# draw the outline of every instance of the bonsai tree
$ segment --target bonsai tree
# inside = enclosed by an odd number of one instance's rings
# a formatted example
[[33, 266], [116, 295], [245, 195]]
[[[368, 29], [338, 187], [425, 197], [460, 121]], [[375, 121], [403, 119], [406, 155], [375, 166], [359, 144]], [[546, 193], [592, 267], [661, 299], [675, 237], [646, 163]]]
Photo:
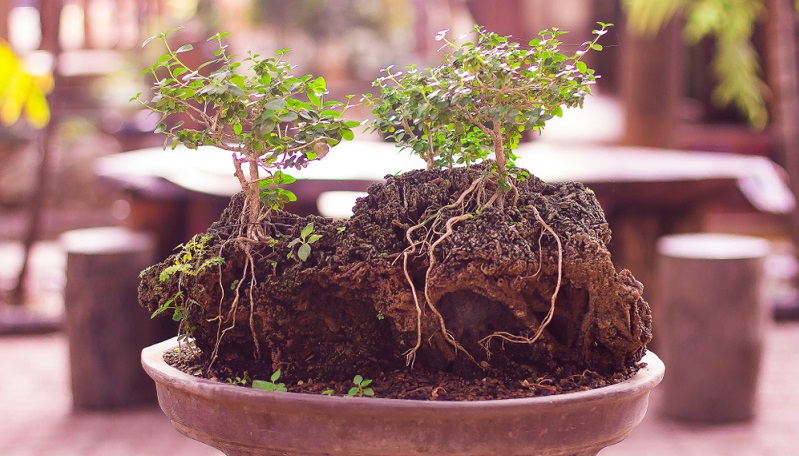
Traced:
[[[173, 50], [167, 38], [180, 27], [146, 39], [142, 47], [157, 39], [166, 49], [155, 64], [143, 72], [153, 77], [153, 97], [144, 100], [141, 92], [133, 98], [162, 117], [154, 132], [168, 135], [163, 146], [171, 145], [173, 151], [180, 143], [193, 150], [201, 146], [212, 146], [231, 152], [234, 173], [240, 184], [246, 202], [236, 223], [236, 235], [231, 241], [244, 247], [250, 262], [249, 247], [252, 242], [275, 242], [263, 228], [273, 211], [296, 199], [296, 195], [282, 187], [296, 180], [283, 170], [304, 168], [310, 162], [324, 157], [332, 146], [355, 137], [352, 129], [361, 123], [343, 119], [349, 104], [324, 98], [327, 92], [325, 78], [310, 75], [294, 76], [291, 64], [283, 59], [289, 50], [278, 50], [275, 57], [264, 57], [250, 52], [243, 60], [229, 54], [223, 40], [227, 33], [218, 33], [207, 40], [216, 44], [213, 58], [196, 68], [190, 68], [181, 59], [181, 54], [194, 50], [190, 43]], [[182, 253], [158, 275], [163, 282], [174, 276], [196, 276], [212, 266], [222, 264], [225, 260], [220, 256], [210, 255], [207, 246], [211, 236], [197, 236], [180, 247]], [[192, 327], [185, 324], [190, 308], [179, 284], [177, 291], [153, 312], [153, 316], [172, 309], [174, 319], [180, 322], [180, 340], [188, 340]], [[297, 255], [304, 260], [318, 235], [311, 235], [313, 224], [303, 229], [303, 242]], [[241, 288], [235, 287], [237, 297]]]
[[373, 129], [392, 136], [400, 146], [408, 147], [426, 161], [428, 168], [473, 163], [484, 159], [493, 151], [501, 190], [506, 190], [515, 157], [513, 152], [525, 130], [541, 131], [548, 119], [563, 116], [563, 107], [581, 107], [595, 80], [594, 72], [581, 60], [587, 50], [601, 50], [598, 40], [612, 24], [599, 23], [601, 29], [594, 31], [596, 38], [572, 55], [561, 53], [559, 37], [567, 33], [558, 29], [544, 30], [527, 47], [479, 27], [475, 27], [476, 41], [459, 45], [447, 38], [445, 29], [435, 37], [453, 52], [444, 55], [444, 61], [437, 67], [424, 71], [410, 65], [405, 73], [386, 68], [387, 75], [374, 82], [381, 92], [379, 98], [367, 97], [377, 117]]
[[[270, 210], [279, 208], [297, 198], [281, 186], [295, 180], [282, 170], [303, 168], [310, 162], [324, 157], [332, 146], [344, 139], [354, 139], [352, 129], [361, 122], [343, 120], [348, 104], [323, 98], [327, 92], [325, 79], [310, 75], [292, 76], [293, 67], [284, 58], [288, 50], [277, 51], [276, 56], [267, 58], [251, 53], [243, 60], [228, 54], [222, 39], [228, 34], [220, 33], [208, 39], [218, 44], [213, 58], [196, 69], [189, 68], [180, 58], [180, 54], [194, 50], [190, 43], [172, 50], [167, 38], [175, 29], [146, 39], [144, 46], [154, 40], [160, 40], [167, 50], [153, 66], [144, 71], [154, 77], [154, 96], [148, 100], [141, 100], [141, 93], [136, 96], [146, 107], [161, 114], [162, 118], [155, 131], [167, 134], [165, 146], [171, 141], [172, 150], [180, 143], [194, 150], [202, 145], [215, 147], [232, 152], [232, 161], [247, 202], [243, 220], [247, 236], [256, 240], [261, 235], [259, 222], [269, 217]], [[170, 125], [166, 122], [180, 113], [187, 117], [193, 125], [187, 126], [182, 119]], [[213, 69], [208, 75], [202, 73], [203, 68]], [[247, 66], [247, 73], [241, 70], [242, 63]]]
[[[457, 200], [460, 204], [473, 193], [475, 212], [464, 211], [443, 221], [442, 212], [407, 231], [409, 246], [404, 253], [405, 265], [411, 254], [425, 253], [429, 256], [430, 270], [436, 261], [434, 251], [452, 232], [453, 225], [473, 217], [485, 207], [503, 203], [505, 194], [516, 191], [515, 180], [527, 178], [527, 172], [514, 167], [515, 150], [525, 130], [541, 131], [549, 118], [562, 117], [564, 107], [581, 107], [597, 77], [581, 59], [587, 50], [603, 50], [598, 41], [612, 24], [599, 23], [600, 29], [593, 32], [596, 37], [573, 54], [563, 54], [559, 37], [567, 33], [556, 28], [543, 31], [525, 47], [508, 38], [475, 26], [476, 40], [459, 45], [447, 38], [445, 29], [435, 37], [451, 50], [437, 67], [422, 71], [412, 65], [404, 72], [394, 72], [392, 67], [385, 69], [387, 75], [374, 82], [380, 90], [380, 97], [366, 96], [366, 101], [374, 107], [373, 112], [378, 118], [371, 124], [374, 130], [391, 137], [402, 147], [408, 148], [425, 160], [428, 169], [479, 162], [493, 153], [494, 161], [488, 174], [477, 179]], [[512, 342], [534, 343], [552, 318], [560, 282], [560, 265], [557, 285], [551, 299], [550, 311], [539, 327], [530, 329], [534, 336], [528, 337], [497, 332], [482, 339], [486, 346], [494, 336]], [[425, 290], [426, 305], [439, 317], [442, 331], [455, 348], [464, 350], [447, 330], [444, 320], [429, 298], [429, 291]], [[414, 239], [414, 232], [428, 225], [440, 224], [447, 226], [443, 234]], [[532, 206], [533, 214], [560, 245], [560, 239]], [[421, 345], [421, 330], [409, 357], [409, 361]], [[484, 192], [486, 184], [495, 185], [495, 192]], [[559, 264], [563, 248], [558, 245]], [[409, 287], [415, 285], [408, 275]], [[417, 301], [416, 305], [421, 315], [421, 307]]]
[[[581, 105], [596, 77], [582, 61], [583, 52], [602, 49], [597, 40], [611, 24], [601, 24], [595, 38], [569, 54], [560, 51], [562, 31], [546, 30], [526, 47], [477, 27], [474, 41], [461, 44], [438, 34], [448, 52], [439, 66], [425, 70], [409, 67], [405, 73], [390, 69], [374, 83], [381, 93], [364, 97], [377, 117], [370, 127], [390, 136], [425, 160], [427, 168], [390, 177], [369, 187], [368, 196], [357, 201], [349, 220], [296, 216], [280, 209], [284, 171], [325, 155], [327, 147], [351, 136], [353, 124], [341, 120], [341, 111], [329, 110], [321, 98], [322, 84], [310, 76], [275, 86], [277, 60], [254, 65], [252, 78], [234, 75], [237, 65], [227, 56], [220, 38], [215, 70], [207, 78], [174, 62], [185, 47], [166, 53], [149, 72], [168, 71], [155, 82], [156, 96], [146, 104], [164, 113], [187, 112], [203, 129], [164, 125], [157, 129], [192, 148], [205, 143], [231, 151], [243, 191], [234, 197], [219, 221], [163, 262], [142, 272], [139, 300], [153, 314], [170, 311], [197, 348], [193, 359], [206, 375], [241, 384], [276, 384], [279, 376], [289, 391], [368, 395], [366, 387], [377, 396], [457, 399], [535, 395], [606, 385], [632, 374], [651, 337], [651, 316], [640, 285], [627, 270], [616, 271], [607, 248], [611, 235], [594, 194], [578, 183], [548, 184], [512, 164], [522, 131], [541, 129], [549, 118], [561, 115], [564, 107]], [[244, 163], [268, 173], [244, 178]], [[272, 196], [263, 197], [264, 186], [254, 182], [266, 182]]]

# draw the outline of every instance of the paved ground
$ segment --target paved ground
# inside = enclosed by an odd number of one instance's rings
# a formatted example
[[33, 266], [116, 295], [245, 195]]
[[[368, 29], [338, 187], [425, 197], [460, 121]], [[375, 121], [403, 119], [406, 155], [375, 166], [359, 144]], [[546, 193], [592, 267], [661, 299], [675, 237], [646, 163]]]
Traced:
[[[221, 454], [178, 434], [156, 406], [123, 412], [87, 413], [72, 413], [69, 390], [67, 344], [64, 336], [58, 333], [44, 336], [5, 336], [0, 341], [0, 456], [129, 456], [140, 455], [163, 456], [208, 456]], [[660, 396], [655, 392], [648, 416], [627, 440], [602, 452], [602, 456], [646, 455], [651, 456], [698, 455], [778, 456], [796, 454], [799, 447], [799, 330], [799, 322], [775, 324], [770, 330], [759, 397], [759, 411], [755, 420], [742, 424], [706, 427], [687, 426], [662, 419], [658, 414]]]
[[[221, 453], [179, 435], [156, 406], [120, 412], [73, 412], [70, 395], [67, 340], [62, 333], [48, 335], [0, 336], [0, 456], [178, 456], [182, 455], [209, 456]], [[799, 322], [772, 323], [767, 331], [766, 349], [758, 399], [758, 416], [749, 423], [720, 426], [690, 426], [662, 419], [659, 413], [660, 395], [656, 389], [647, 417], [626, 441], [602, 451], [601, 456], [645, 455], [650, 456], [734, 455], [743, 456], [777, 456], [799, 454]], [[44, 274], [38, 266], [33, 278], [39, 285], [34, 305], [51, 312], [57, 305], [61, 278], [55, 273]], [[38, 264], [51, 266], [50, 272], [63, 266], [63, 260], [51, 246], [43, 245], [37, 258]], [[0, 248], [0, 258], [8, 266], [9, 251]], [[0, 267], [0, 282], [5, 277]]]

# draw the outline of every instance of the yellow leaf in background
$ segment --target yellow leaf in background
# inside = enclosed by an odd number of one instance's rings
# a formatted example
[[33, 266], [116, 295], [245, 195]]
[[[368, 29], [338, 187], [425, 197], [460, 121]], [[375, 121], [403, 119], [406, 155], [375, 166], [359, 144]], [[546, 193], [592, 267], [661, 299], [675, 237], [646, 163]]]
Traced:
[[0, 120], [6, 126], [14, 124], [18, 120], [21, 115], [25, 96], [29, 89], [29, 79], [20, 76], [20, 72], [15, 75], [11, 74], [5, 89], [0, 98]]
[[50, 117], [50, 112], [48, 103], [46, 98], [41, 91], [31, 90], [28, 95], [25, 104], [26, 120], [35, 128], [43, 128], [49, 123]]
[[18, 121], [24, 109], [26, 120], [35, 128], [43, 128], [50, 121], [50, 112], [46, 97], [46, 93], [53, 89], [53, 80], [51, 75], [45, 75], [35, 76], [28, 73], [23, 69], [20, 61], [7, 43], [0, 41], [0, 122], [4, 125], [11, 125]]
[[19, 73], [19, 65], [15, 56], [9, 47], [4, 43], [0, 41], [0, 101], [4, 99], [5, 94], [9, 92], [8, 88], [12, 77]]

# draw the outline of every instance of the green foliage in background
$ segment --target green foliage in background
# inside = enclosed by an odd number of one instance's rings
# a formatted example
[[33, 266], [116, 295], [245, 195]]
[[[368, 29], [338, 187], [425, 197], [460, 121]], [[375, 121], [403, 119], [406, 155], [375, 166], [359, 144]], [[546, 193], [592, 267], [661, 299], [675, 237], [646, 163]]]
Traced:
[[623, 0], [622, 4], [628, 19], [627, 23], [630, 31], [643, 35], [655, 33], [675, 16], [681, 15], [686, 19], [683, 31], [685, 41], [692, 45], [707, 37], [713, 38], [717, 49], [712, 62], [713, 71], [719, 80], [713, 93], [714, 101], [723, 106], [735, 106], [756, 128], [764, 128], [768, 120], [768, 112], [766, 104], [767, 86], [761, 76], [760, 60], [752, 42], [754, 27], [761, 18], [765, 10], [764, 0]]

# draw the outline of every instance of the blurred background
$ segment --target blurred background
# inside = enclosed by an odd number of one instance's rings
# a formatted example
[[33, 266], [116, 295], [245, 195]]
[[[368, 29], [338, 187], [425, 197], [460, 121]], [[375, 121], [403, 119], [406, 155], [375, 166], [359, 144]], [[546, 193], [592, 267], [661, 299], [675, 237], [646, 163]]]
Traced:
[[[521, 148], [523, 164], [545, 180], [582, 180], [597, 193], [612, 229], [614, 260], [643, 282], [656, 319], [654, 351], [678, 357], [680, 344], [714, 346], [735, 365], [721, 377], [751, 376], [742, 413], [708, 419], [692, 417], [661, 405], [690, 381], [656, 392], [646, 421], [625, 441], [601, 454], [791, 454], [799, 443], [795, 431], [799, 416], [799, 310], [796, 247], [799, 225], [794, 196], [799, 194], [799, 74], [797, 70], [797, 7], [792, 0], [558, 0], [35, 0], [0, 0], [0, 347], [0, 455], [177, 454], [218, 454], [177, 434], [146, 393], [143, 398], [87, 404], [75, 400], [77, 343], [94, 350], [112, 345], [106, 338], [76, 336], [68, 315], [70, 296], [119, 276], [132, 291], [103, 298], [127, 307], [104, 315], [97, 324], [119, 329], [134, 325], [125, 312], [136, 313], [134, 272], [98, 268], [91, 277], [68, 271], [74, 257], [121, 255], [120, 268], [136, 266], [123, 256], [145, 250], [154, 262], [218, 218], [236, 184], [227, 162], [201, 164], [183, 153], [160, 150], [164, 139], [152, 133], [159, 119], [130, 98], [148, 89], [149, 80], [141, 73], [162, 54], [156, 45], [141, 47], [147, 37], [181, 25], [170, 42], [195, 45], [186, 60], [203, 63], [215, 49], [205, 39], [220, 31], [232, 32], [227, 42], [236, 54], [252, 50], [265, 55], [286, 47], [299, 72], [325, 76], [332, 98], [368, 93], [385, 66], [434, 65], [440, 60], [435, 33], [445, 28], [453, 38], [468, 33], [476, 23], [526, 43], [544, 28], [556, 27], [570, 31], [563, 39], [568, 50], [590, 39], [597, 20], [616, 24], [602, 40], [604, 51], [588, 55], [588, 62], [601, 76], [583, 111], [569, 110]], [[673, 286], [664, 258], [683, 258], [662, 248], [664, 236], [683, 233], [726, 233], [746, 238], [725, 238], [723, 257], [754, 259], [746, 266], [755, 298], [738, 304], [756, 309], [753, 319], [733, 319], [712, 342], [668, 326], [670, 312], [682, 312], [665, 291]], [[345, 217], [359, 191], [383, 175], [369, 176], [369, 153], [345, 165], [363, 173], [309, 177], [303, 181], [311, 202], [289, 210]], [[359, 132], [355, 151], [385, 150], [381, 139]], [[749, 357], [726, 349], [754, 326]], [[766, 242], [766, 253], [738, 252], [741, 240]], [[716, 287], [733, 287], [727, 268], [711, 262], [720, 273]], [[705, 302], [706, 312], [723, 313], [728, 302]], [[145, 335], [153, 342], [173, 335], [174, 327]], [[356, 119], [368, 117], [368, 111], [356, 105], [349, 113]], [[134, 356], [145, 342], [130, 342]], [[94, 381], [114, 382], [112, 365], [106, 378]], [[118, 230], [84, 231], [98, 226]], [[719, 260], [712, 252], [701, 259]]]

